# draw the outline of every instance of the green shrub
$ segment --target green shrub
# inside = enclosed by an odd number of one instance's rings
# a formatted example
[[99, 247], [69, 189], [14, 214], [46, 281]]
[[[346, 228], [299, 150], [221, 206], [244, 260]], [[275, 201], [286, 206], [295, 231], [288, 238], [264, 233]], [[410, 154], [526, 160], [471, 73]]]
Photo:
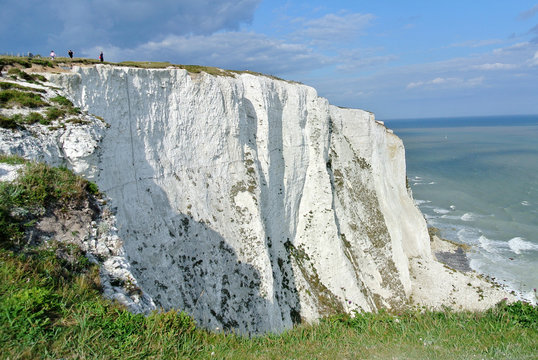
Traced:
[[14, 165], [18, 164], [22, 164], [26, 162], [26, 160], [20, 156], [16, 155], [14, 155], [4, 154], [0, 153], [0, 162], [3, 163]]
[[30, 124], [34, 124], [38, 122], [41, 123], [44, 119], [44, 118], [41, 114], [36, 112], [32, 112], [25, 117], [24, 122]]
[[53, 121], [61, 117], [65, 116], [66, 112], [64, 109], [62, 109], [55, 107], [49, 107], [46, 112], [46, 116], [47, 120], [52, 121]]
[[53, 68], [54, 66], [54, 65], [51, 61], [43, 59], [35, 58], [33, 58], [29, 61], [33, 64], [40, 65]]
[[22, 79], [28, 81], [34, 81], [34, 78], [29, 74], [17, 68], [12, 68], [8, 70], [8, 74]]
[[6, 82], [0, 82], [0, 88], [1, 90], [14, 89], [27, 91], [44, 93], [47, 91], [43, 89], [38, 89], [24, 86], [14, 83]]
[[57, 203], [64, 204], [82, 201], [85, 197], [85, 192], [87, 181], [82, 178], [77, 176], [65, 167], [54, 168], [41, 163], [28, 163], [26, 167], [15, 183], [23, 189], [21, 196], [17, 199], [17, 203], [22, 206], [27, 205], [37, 205], [45, 207], [47, 205], [53, 205]]
[[10, 108], [14, 105], [18, 105], [24, 107], [34, 108], [41, 107], [47, 105], [47, 104], [42, 98], [39, 94], [32, 93], [15, 90], [0, 90], [0, 107]]
[[[27, 163], [16, 180], [10, 183], [6, 182], [0, 182], [0, 243], [6, 245], [17, 244], [24, 234], [24, 229], [32, 224], [39, 210], [54, 207], [64, 208], [69, 206], [75, 208], [79, 208], [87, 197], [87, 192], [96, 191], [96, 186], [91, 184], [86, 180], [74, 174], [65, 167], [54, 168], [40, 163]], [[19, 209], [14, 214], [13, 209]]]
[[32, 74], [32, 78], [33, 77], [35, 81], [46, 82], [48, 81], [45, 76], [44, 76], [40, 74]]
[[31, 67], [31, 63], [25, 58], [9, 56], [3, 56], [1, 57], [0, 58], [0, 65], [5, 65], [3, 66], [10, 65], [14, 65], [18, 64], [21, 65], [26, 68], [30, 68]]
[[52, 101], [60, 105], [68, 107], [73, 107], [73, 103], [69, 100], [63, 96], [60, 96], [60, 95], [50, 99]]
[[10, 117], [9, 118], [2, 115], [0, 115], [0, 128], [9, 129], [15, 129], [19, 128], [17, 121]]
[[13, 78], [19, 78], [25, 80], [25, 81], [34, 83], [38, 81], [44, 82], [48, 80], [42, 75], [40, 74], [29, 74], [17, 68], [12, 68], [8, 70], [8, 74]]
[[497, 321], [504, 322], [508, 322], [513, 324], [538, 330], [538, 307], [525, 302], [518, 301], [510, 304], [503, 302], [499, 303], [495, 308], [488, 310], [487, 315]]
[[83, 112], [79, 109], [81, 108], [75, 107], [70, 107], [69, 109], [68, 107], [67, 113], [70, 115], [77, 115], [82, 113]]
[[72, 118], [67, 121], [68, 122], [74, 124], [85, 125], [89, 124], [92, 122], [78, 118]]
[[24, 128], [24, 124], [34, 124], [38, 122], [44, 125], [50, 124], [50, 120], [45, 119], [41, 114], [36, 112], [33, 112], [24, 117], [22, 114], [15, 114], [8, 118], [4, 116], [0, 115], [0, 127], [11, 129], [15, 129]]

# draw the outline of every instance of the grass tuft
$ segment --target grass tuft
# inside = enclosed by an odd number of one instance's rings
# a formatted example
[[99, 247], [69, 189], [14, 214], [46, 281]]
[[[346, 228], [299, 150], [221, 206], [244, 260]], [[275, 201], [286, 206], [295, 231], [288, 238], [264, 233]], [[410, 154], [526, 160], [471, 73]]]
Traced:
[[16, 106], [34, 108], [42, 107], [48, 105], [42, 98], [39, 94], [22, 91], [11, 89], [7, 90], [0, 90], [0, 107], [9, 108]]
[[17, 179], [13, 182], [0, 182], [0, 245], [7, 247], [18, 246], [24, 235], [25, 228], [31, 226], [39, 216], [43, 214], [43, 209], [49, 209], [53, 207], [70, 208], [80, 208], [87, 197], [87, 192], [96, 193], [96, 186], [76, 175], [66, 168], [53, 168], [41, 163], [28, 162], [22, 169]]

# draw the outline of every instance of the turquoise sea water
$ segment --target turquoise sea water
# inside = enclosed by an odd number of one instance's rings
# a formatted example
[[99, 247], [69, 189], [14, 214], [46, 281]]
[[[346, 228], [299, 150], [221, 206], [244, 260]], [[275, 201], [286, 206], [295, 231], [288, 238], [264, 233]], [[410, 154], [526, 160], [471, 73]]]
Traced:
[[415, 200], [430, 225], [440, 229], [442, 237], [471, 245], [473, 250], [469, 253], [471, 266], [474, 270], [487, 275], [515, 290], [524, 299], [535, 301], [534, 288], [538, 287], [538, 115], [532, 116], [515, 116], [393, 120], [384, 122], [403, 140], [406, 150], [407, 173]]

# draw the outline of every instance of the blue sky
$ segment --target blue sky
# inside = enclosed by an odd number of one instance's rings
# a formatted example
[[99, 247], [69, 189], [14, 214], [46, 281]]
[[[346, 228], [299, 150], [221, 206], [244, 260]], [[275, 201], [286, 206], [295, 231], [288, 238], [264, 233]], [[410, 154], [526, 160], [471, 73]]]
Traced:
[[197, 64], [239, 70], [247, 69], [301, 82], [314, 87], [334, 105], [364, 109], [374, 112], [378, 119], [480, 115], [538, 114], [538, 1], [532, 0], [375, 1], [223, 0], [82, 0], [0, 0], [0, 53], [35, 53], [47, 55], [53, 48], [58, 55], [65, 56], [68, 49], [73, 49], [76, 56], [96, 58], [102, 49], [106, 61], [143, 60], [169, 61], [178, 64]]

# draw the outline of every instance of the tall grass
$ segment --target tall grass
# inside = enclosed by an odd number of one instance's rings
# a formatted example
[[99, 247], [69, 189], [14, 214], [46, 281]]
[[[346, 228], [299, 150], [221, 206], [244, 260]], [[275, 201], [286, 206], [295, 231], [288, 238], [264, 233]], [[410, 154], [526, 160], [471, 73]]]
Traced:
[[22, 106], [20, 107], [36, 108], [48, 105], [42, 98], [39, 94], [32, 93], [18, 90], [9, 89], [7, 90], [0, 90], [0, 107], [9, 108], [13, 107], [15, 105]]

